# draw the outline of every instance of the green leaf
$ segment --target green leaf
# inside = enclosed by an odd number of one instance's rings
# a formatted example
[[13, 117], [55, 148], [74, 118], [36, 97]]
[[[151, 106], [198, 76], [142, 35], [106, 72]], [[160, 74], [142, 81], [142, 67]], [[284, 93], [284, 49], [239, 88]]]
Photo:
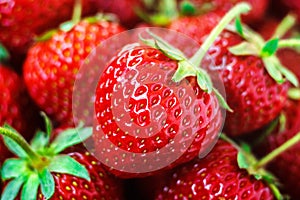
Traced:
[[251, 146], [249, 144], [242, 142], [241, 145], [240, 145], [244, 152], [249, 153], [250, 155], [251, 151]]
[[268, 57], [274, 54], [276, 51], [278, 47], [279, 39], [277, 38], [273, 39], [272, 39], [266, 42], [266, 43], [262, 49], [261, 54], [262, 57]]
[[300, 100], [300, 88], [290, 88], [288, 91], [288, 97], [293, 100]]
[[238, 34], [243, 37], [244, 36], [243, 29], [243, 28], [240, 17], [237, 17], [235, 21], [235, 27]]
[[191, 2], [187, 0], [185, 0], [181, 2], [180, 5], [180, 12], [181, 14], [186, 16], [187, 15], [195, 15], [197, 11], [197, 10], [194, 4]]
[[237, 155], [237, 159], [238, 165], [240, 169], [248, 169], [250, 166], [250, 162], [249, 164], [246, 154], [241, 151], [239, 151]]
[[25, 176], [20, 176], [15, 179], [14, 179], [8, 183], [3, 192], [1, 198], [1, 200], [14, 200], [17, 196], [20, 190], [20, 189], [26, 178]]
[[[40, 172], [38, 177], [41, 185], [41, 189], [42, 193], [46, 199], [48, 199], [54, 194], [55, 190], [55, 184], [54, 179], [52, 175], [49, 170], [50, 169], [45, 169]], [[57, 165], [63, 164], [61, 163], [57, 163]]]
[[74, 159], [69, 156], [65, 155], [61, 155], [54, 157], [48, 168], [51, 172], [61, 173], [65, 174], [69, 174], [78, 177], [83, 178], [89, 181], [90, 181], [90, 177], [88, 172], [86, 168], [81, 164]]
[[36, 150], [43, 149], [41, 148], [47, 147], [45, 146], [49, 143], [49, 139], [47, 137], [45, 132], [41, 131], [37, 131], [34, 137], [31, 141], [31, 147]]
[[9, 59], [10, 56], [9, 53], [1, 43], [0, 44], [0, 62], [5, 60]]
[[[21, 158], [25, 158], [29, 156], [27, 154], [20, 145], [13, 140], [7, 136], [4, 136], [3, 134], [3, 139], [5, 144], [10, 151], [16, 155]], [[8, 129], [13, 132], [14, 132], [19, 135], [19, 133], [13, 128], [7, 124], [3, 124], [5, 125], [3, 127]]]
[[27, 169], [27, 164], [26, 160], [17, 158], [10, 158], [12, 159], [7, 159], [3, 164], [1, 171], [1, 174], [2, 180], [7, 180], [12, 178], [16, 178], [24, 174]]
[[214, 88], [213, 90], [218, 100], [218, 101], [221, 106], [222, 107], [228, 111], [230, 112], [234, 112], [230, 107], [224, 98], [219, 92], [218, 90]]
[[67, 32], [71, 30], [75, 25], [76, 24], [72, 21], [67, 21], [65, 22], [61, 24], [60, 23], [59, 29], [65, 32]]
[[259, 51], [252, 43], [246, 42], [241, 42], [240, 44], [233, 46], [228, 49], [231, 53], [237, 56], [241, 56], [252, 55], [257, 56], [259, 55]]
[[277, 82], [281, 84], [281, 83], [285, 82], [284, 81], [283, 77], [281, 73], [277, 68], [275, 64], [273, 59], [270, 57], [266, 57], [264, 58], [263, 59], [264, 64], [266, 68], [266, 69], [271, 77]]
[[37, 195], [39, 183], [39, 180], [37, 174], [31, 174], [28, 179], [24, 184], [21, 194], [21, 200], [35, 200], [37, 199]]
[[178, 67], [172, 78], [173, 81], [175, 82], [179, 82], [185, 78], [192, 76], [196, 76], [196, 72], [197, 73], [190, 63], [187, 61], [179, 61], [178, 63]]
[[59, 134], [50, 145], [50, 149], [53, 150], [54, 153], [58, 153], [71, 146], [81, 143], [92, 135], [92, 127], [86, 127], [82, 128], [78, 127], [80, 128], [74, 128], [68, 129]]

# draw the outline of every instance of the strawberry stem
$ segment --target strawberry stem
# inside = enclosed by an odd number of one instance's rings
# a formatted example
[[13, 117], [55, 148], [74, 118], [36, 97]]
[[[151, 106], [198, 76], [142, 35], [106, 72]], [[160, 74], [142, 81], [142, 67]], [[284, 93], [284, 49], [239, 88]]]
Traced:
[[15, 141], [18, 145], [22, 147], [23, 149], [27, 154], [32, 161], [37, 162], [41, 161], [42, 162], [39, 155], [33, 151], [29, 144], [27, 142], [22, 136], [17, 133], [11, 130], [6, 128], [0, 127], [0, 134], [4, 135]]
[[74, 9], [73, 8], [72, 22], [75, 24], [79, 23], [81, 18], [82, 10], [82, 0], [75, 0]]
[[270, 38], [280, 38], [284, 36], [287, 32], [289, 30], [295, 25], [296, 21], [296, 17], [294, 15], [290, 14], [288, 14], [281, 22], [277, 27], [272, 37]]
[[278, 48], [293, 48], [300, 47], [300, 39], [286, 39], [284, 40], [280, 40], [278, 44]]
[[232, 9], [223, 17], [219, 23], [212, 31], [200, 48], [196, 53], [190, 60], [195, 66], [200, 66], [201, 62], [204, 57], [206, 53], [219, 35], [233, 19], [243, 13], [247, 13], [251, 8], [249, 4], [244, 2], [238, 4]]
[[279, 147], [274, 150], [270, 153], [254, 164], [253, 169], [259, 169], [263, 167], [269, 163], [271, 161], [282, 153], [286, 151], [288, 149], [292, 147], [299, 142], [300, 142], [300, 132], [293, 137]]

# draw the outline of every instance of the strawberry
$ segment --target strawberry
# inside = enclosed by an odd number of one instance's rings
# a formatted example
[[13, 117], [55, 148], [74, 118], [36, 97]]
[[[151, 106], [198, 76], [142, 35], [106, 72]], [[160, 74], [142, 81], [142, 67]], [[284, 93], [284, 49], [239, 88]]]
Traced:
[[92, 134], [91, 128], [85, 127], [70, 128], [60, 133], [49, 145], [50, 135], [52, 131], [49, 119], [46, 118], [46, 133], [42, 132], [38, 132], [36, 136], [33, 140], [30, 146], [16, 131], [6, 125], [0, 128], [0, 131], [4, 136], [7, 146], [19, 157], [6, 160], [3, 165], [2, 170], [2, 178], [5, 182], [2, 194], [2, 199], [25, 199], [27, 200], [48, 199], [123, 199], [121, 183], [105, 171], [102, 164], [90, 153], [83, 150], [61, 154], [58, 153], [73, 145], [78, 143], [87, 138]]
[[[194, 4], [195, 8], [198, 9], [203, 12], [212, 11], [222, 11], [226, 12], [231, 8], [238, 3], [243, 2], [248, 2], [252, 7], [252, 11], [251, 11], [243, 17], [243, 21], [246, 23], [256, 23], [261, 20], [262, 20], [266, 13], [268, 7], [269, 1], [270, 0], [245, 0], [247, 1], [238, 0], [191, 0], [187, 1], [193, 4]], [[187, 2], [185, 1], [183, 0], [183, 2]]]
[[[108, 166], [110, 171], [118, 176], [126, 178], [147, 176], [189, 161], [198, 156], [205, 156], [215, 143], [222, 124], [222, 118], [220, 105], [227, 106], [217, 89], [214, 88], [211, 78], [207, 72], [201, 68], [195, 66], [201, 66], [196, 62], [202, 61], [198, 55], [203, 49], [197, 51], [195, 60], [189, 60], [183, 52], [150, 31], [147, 31], [151, 39], [140, 38], [145, 45], [136, 44], [126, 46], [107, 63], [97, 85], [95, 99], [94, 135], [96, 154], [103, 163]], [[240, 4], [224, 16], [224, 23], [218, 24], [216, 30], [220, 32], [233, 17], [250, 9], [247, 4]], [[171, 34], [166, 34], [174, 44], [177, 40], [179, 46], [183, 47], [181, 38], [172, 38]], [[209, 37], [215, 37], [214, 33]]]
[[[300, 129], [300, 101], [296, 101], [288, 100], [282, 113], [285, 118], [284, 123], [279, 126], [279, 125], [269, 134], [257, 148], [258, 154], [263, 155], [267, 154], [281, 145], [292, 137], [299, 133]], [[294, 155], [299, 155], [300, 151], [300, 143], [283, 153], [271, 162], [269, 169], [277, 176], [284, 187], [284, 191], [291, 195], [292, 199], [296, 199], [300, 196], [300, 192], [296, 189], [300, 187], [300, 172], [299, 170], [300, 166], [300, 162], [299, 158]]]
[[88, 22], [88, 19], [80, 22], [68, 31], [59, 30], [48, 40], [39, 42], [30, 48], [29, 52], [23, 67], [25, 83], [31, 96], [38, 106], [48, 114], [52, 118], [61, 124], [72, 124], [73, 120], [72, 111], [72, 93], [76, 75], [79, 68], [89, 53], [103, 41], [113, 35], [122, 32], [124, 29], [116, 23], [104, 21]]
[[277, 184], [277, 180], [274, 176], [264, 169], [265, 166], [277, 157], [283, 154], [298, 144], [300, 140], [300, 134], [297, 135], [274, 151], [261, 159], [262, 160], [258, 160], [250, 153], [250, 147], [246, 144], [244, 144], [240, 147], [230, 139], [223, 135], [222, 140], [219, 140], [214, 148], [206, 157], [201, 160], [197, 159], [185, 165], [180, 166], [174, 170], [167, 180], [168, 182], [159, 190], [156, 191], [156, 200], [162, 199], [166, 200], [171, 199], [208, 199], [212, 200], [227, 199], [283, 199], [284, 195], [281, 195], [276, 185]]
[[298, 23], [299, 23], [300, 17], [300, 2], [297, 0], [281, 0], [280, 2], [285, 6], [291, 11], [295, 13], [297, 15], [298, 19]]
[[[39, 124], [38, 111], [36, 107], [30, 98], [24, 85], [23, 79], [15, 72], [11, 69], [0, 62], [0, 90], [2, 94], [0, 100], [1, 107], [0, 120], [0, 124], [8, 123], [16, 129], [22, 132], [24, 137], [28, 139], [32, 136], [31, 132], [34, 131], [38, 124]], [[0, 160], [0, 164], [10, 155], [8, 150], [4, 145], [1, 136], [0, 141], [0, 153], [1, 151]], [[1, 62], [2, 56], [2, 52], [6, 52], [0, 44], [0, 60]], [[35, 125], [31, 123], [35, 121]]]
[[197, 159], [185, 165], [176, 168], [168, 180], [168, 183], [156, 193], [156, 200], [187, 199], [207, 199], [211, 200], [226, 199], [251, 199], [255, 200], [262, 199], [270, 200], [275, 198], [272, 192], [262, 180], [257, 180], [244, 169], [240, 169], [237, 162], [237, 149], [228, 143], [220, 140], [211, 152], [202, 160]]
[[136, 15], [135, 9], [142, 7], [143, 3], [142, 0], [121, 0], [123, 1], [113, 0], [108, 1], [104, 0], [96, 0], [97, 5], [100, 12], [104, 12], [116, 14], [120, 20], [121, 23], [128, 27], [133, 27], [137, 22], [141, 21], [137, 14]]
[[[225, 30], [215, 41], [208, 52], [208, 55], [214, 60], [215, 66], [213, 70], [217, 71], [220, 75], [220, 77], [224, 83], [229, 106], [233, 109], [233, 113], [227, 112], [225, 127], [225, 132], [234, 136], [242, 135], [253, 131], [266, 125], [274, 119], [280, 112], [284, 105], [287, 95], [288, 84], [282, 84], [284, 76], [295, 85], [298, 85], [297, 78], [286, 68], [284, 68], [275, 55], [277, 44], [279, 43], [277, 39], [272, 39], [266, 42], [257, 34], [248, 28], [240, 26], [238, 27], [227, 28], [231, 30]], [[190, 25], [185, 25], [187, 18], [170, 25], [170, 28], [186, 34], [204, 44], [206, 36], [212, 29], [219, 20], [218, 14], [211, 13], [204, 16], [187, 19], [190, 21]], [[263, 49], [272, 52], [271, 54], [263, 54]], [[198, 32], [197, 26], [205, 28]], [[273, 70], [275, 65], [280, 70]], [[237, 33], [239, 28], [241, 29], [241, 34]], [[279, 76], [274, 75], [274, 71]], [[271, 43], [275, 44], [275, 47]]]
[[[4, 0], [0, 2], [0, 42], [4, 44], [9, 50], [15, 54], [22, 54], [26, 53], [28, 48], [32, 45], [34, 38], [38, 35], [48, 30], [57, 26], [62, 22], [68, 19], [72, 16], [72, 10], [75, 0], [36, 0], [32, 1], [22, 0]], [[95, 12], [95, 8], [92, 4], [93, 0], [83, 0], [83, 8], [84, 14], [91, 14]]]

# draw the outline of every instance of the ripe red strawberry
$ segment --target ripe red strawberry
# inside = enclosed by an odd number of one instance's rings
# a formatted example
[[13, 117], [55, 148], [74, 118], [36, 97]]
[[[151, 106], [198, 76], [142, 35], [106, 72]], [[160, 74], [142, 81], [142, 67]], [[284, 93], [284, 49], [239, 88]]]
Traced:
[[250, 199], [257, 200], [261, 199], [270, 200], [275, 198], [270, 189], [263, 180], [258, 180], [244, 169], [240, 169], [237, 162], [237, 156], [238, 152], [237, 149], [228, 143], [220, 140], [211, 152], [202, 160], [197, 159], [185, 165], [176, 168], [167, 181], [169, 182], [156, 193], [156, 200], [187, 199], [192, 199], [196, 200], [201, 199], [217, 200], [222, 199]]
[[[118, 166], [124, 166], [128, 169], [132, 164], [131, 158], [122, 154], [115, 146], [132, 153], [148, 153], [157, 152], [166, 145], [172, 145], [174, 150], [180, 153], [180, 157], [173, 163], [166, 168], [171, 168], [179, 164], [189, 161], [198, 155], [200, 151], [205, 151], [215, 140], [219, 132], [222, 122], [219, 105], [215, 95], [209, 94], [203, 91], [197, 84], [195, 78], [189, 79], [189, 85], [182, 83], [179, 87], [175, 87], [174, 82], [170, 80], [172, 75], [178, 67], [178, 62], [170, 59], [157, 49], [141, 46], [133, 49], [122, 52], [111, 61], [107, 66], [99, 80], [96, 95], [95, 109], [97, 118], [96, 126], [94, 136], [97, 155], [102, 155], [105, 150], [105, 157], [109, 158], [104, 164], [110, 166], [114, 160], [108, 160], [117, 156], [121, 161], [116, 164]], [[132, 174], [112, 169], [112, 173], [127, 178], [132, 177], [149, 175], [150, 173]], [[166, 155], [156, 158], [160, 159], [165, 158], [166, 163], [173, 156], [167, 157], [169, 153], [165, 152]], [[109, 139], [109, 143], [103, 140], [103, 133]], [[186, 142], [191, 146], [187, 149], [182, 146]], [[128, 95], [128, 101], [124, 99], [123, 94]], [[153, 171], [151, 163], [149, 165], [149, 172]], [[185, 124], [185, 131], [180, 124]], [[112, 104], [117, 100], [120, 104]], [[122, 77], [127, 77], [127, 79], [122, 79]], [[109, 85], [105, 84], [110, 81]]]
[[[22, 132], [24, 137], [28, 139], [32, 137], [32, 133], [37, 127], [39, 123], [38, 113], [37, 109], [30, 98], [24, 85], [22, 78], [12, 70], [5, 66], [0, 63], [0, 90], [1, 94], [0, 101], [1, 108], [0, 119], [0, 124], [8, 123], [16, 129]], [[4, 145], [1, 136], [0, 141], [0, 164], [10, 155], [8, 150]]]
[[286, 5], [288, 9], [296, 14], [298, 18], [298, 22], [299, 24], [300, 16], [300, 2], [297, 0], [282, 0], [280, 1], [285, 7]]
[[[300, 160], [298, 156], [295, 156], [300, 154], [300, 142], [294, 146], [280, 155], [270, 163], [270, 170], [278, 177], [284, 188], [284, 191], [291, 195], [292, 199], [297, 199], [300, 195], [298, 188], [300, 187]], [[279, 146], [295, 135], [300, 132], [300, 101], [293, 101], [289, 100], [286, 104], [282, 114], [286, 117], [286, 120], [282, 130], [278, 127], [264, 139], [263, 143], [257, 148], [258, 154], [262, 155], [266, 154]]]
[[[41, 199], [41, 200], [50, 199], [56, 200], [61, 199], [112, 199], [116, 200], [123, 199], [123, 195], [121, 182], [107, 173], [104, 169], [102, 164], [89, 152], [81, 150], [64, 154], [58, 154], [63, 150], [75, 144], [79, 143], [90, 136], [92, 132], [91, 128], [86, 128], [80, 127], [77, 129], [67, 129], [58, 136], [49, 144], [51, 128], [47, 123], [47, 133], [39, 132], [32, 142], [31, 146], [25, 142], [21, 142], [15, 138], [22, 139], [18, 133], [7, 127], [1, 128], [0, 132], [5, 135], [5, 139], [9, 148], [15, 152], [19, 158], [13, 158], [5, 161], [2, 170], [2, 178], [5, 182], [2, 194], [2, 198], [7, 200], [18, 199], [30, 199], [34, 200]], [[14, 140], [8, 139], [13, 135], [15, 135]], [[15, 151], [18, 146], [21, 150]], [[10, 173], [14, 168], [14, 174]]]
[[76, 74], [84, 60], [94, 48], [98, 46], [103, 41], [113, 35], [122, 32], [124, 29], [119, 25], [115, 23], [104, 21], [100, 21], [92, 23], [83, 20], [68, 31], [59, 31], [52, 36], [49, 40], [39, 42], [30, 48], [27, 58], [24, 65], [24, 76], [25, 82], [31, 96], [38, 106], [52, 118], [62, 124], [71, 124], [73, 121], [72, 110], [72, 93]]
[[[75, 0], [34, 0], [30, 1], [26, 0], [4, 0], [0, 2], [0, 42], [4, 44], [11, 52], [15, 53], [22, 54], [26, 53], [28, 48], [32, 45], [34, 37], [40, 34], [49, 29], [54, 28], [64, 21], [69, 19], [72, 15], [73, 7]], [[93, 5], [93, 0], [83, 0], [83, 8], [84, 14], [91, 14], [96, 11]]]
[[[95, 97], [95, 109], [94, 134], [96, 153], [103, 163], [109, 167], [111, 172], [119, 176], [128, 178], [132, 177], [145, 176], [163, 169], [167, 169], [191, 160], [199, 155], [205, 156], [214, 144], [222, 125], [222, 119], [218, 99], [222, 106], [228, 107], [218, 91], [214, 88], [210, 75], [200, 67], [203, 57], [198, 56], [199, 52], [203, 52], [201, 47], [195, 54], [198, 58], [194, 60], [188, 59], [183, 52], [150, 31], [147, 32], [153, 39], [141, 39], [147, 46], [137, 44], [129, 46], [119, 52], [107, 65], [99, 79]], [[216, 26], [216, 32], [223, 30], [233, 17], [249, 10], [249, 6], [245, 4], [240, 4], [224, 16], [224, 21]], [[178, 40], [177, 45], [186, 50], [180, 38], [173, 38], [170, 33], [165, 35], [172, 38], [171, 44]], [[210, 38], [217, 37], [213, 33]], [[187, 53], [192, 54], [191, 50]]]
[[[271, 77], [267, 71], [266, 63], [268, 64], [271, 62], [264, 62], [264, 58], [261, 54], [263, 47], [258, 47], [254, 45], [254, 49], [259, 53], [247, 52], [243, 55], [234, 55], [253, 48], [248, 46], [240, 49], [232, 53], [231, 48], [246, 41], [236, 33], [226, 30], [219, 36], [209, 50], [208, 55], [215, 61], [215, 71], [219, 72], [221, 78], [224, 82], [228, 103], [234, 112], [232, 113], [227, 112], [225, 127], [225, 132], [235, 136], [245, 134], [260, 128], [266, 125], [270, 122], [279, 114], [282, 109], [287, 96], [288, 84], [280, 84]], [[212, 29], [219, 20], [219, 15], [211, 13], [200, 17], [196, 17], [188, 19], [179, 20], [170, 26], [170, 28], [187, 34], [201, 43], [204, 41], [206, 36]], [[267, 44], [259, 35], [255, 35], [259, 38], [258, 44], [262, 45]], [[197, 26], [205, 28], [198, 32]], [[187, 20], [189, 20], [189, 25], [185, 25]], [[275, 65], [281, 66], [279, 62]]]

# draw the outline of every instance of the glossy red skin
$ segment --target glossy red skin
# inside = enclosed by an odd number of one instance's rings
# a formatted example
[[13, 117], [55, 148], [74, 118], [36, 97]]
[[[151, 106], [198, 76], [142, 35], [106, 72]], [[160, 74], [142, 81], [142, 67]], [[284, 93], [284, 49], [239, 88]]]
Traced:
[[[299, 198], [300, 194], [299, 187], [300, 189], [300, 160], [298, 155], [300, 155], [300, 143], [296, 144], [296, 145], [284, 152], [273, 160], [269, 165], [270, 170], [279, 180], [281, 184], [282, 182], [284, 192], [290, 195], [295, 200]], [[282, 113], [286, 116], [287, 121], [286, 122], [285, 130], [282, 132], [279, 131], [278, 127], [269, 135], [264, 139], [263, 143], [257, 148], [258, 154], [263, 155], [267, 154], [278, 147], [289, 139], [295, 135], [300, 132], [300, 101], [294, 101], [288, 100]]]
[[[21, 77], [12, 70], [5, 66], [0, 63], [0, 89], [1, 93], [0, 100], [1, 109], [0, 116], [0, 125], [7, 123], [21, 133], [27, 139], [31, 138], [32, 134], [39, 123], [38, 117], [38, 113], [37, 109], [34, 105], [27, 92], [23, 81]], [[0, 149], [0, 163], [4, 162], [4, 159], [11, 155], [8, 150], [5, 146], [3, 142], [1, 136]]]
[[[96, 91], [96, 97], [95, 108], [98, 124], [94, 132], [94, 137], [96, 152], [100, 155], [104, 147], [101, 143], [101, 135], [97, 131], [99, 125], [103, 132], [114, 145], [131, 152], [138, 153], [152, 152], [165, 146], [174, 138], [177, 133], [182, 120], [191, 116], [198, 116], [200, 118], [191, 117], [190, 121], [196, 120], [200, 119], [200, 126], [193, 127], [193, 132], [198, 133], [187, 150], [178, 149], [178, 151], [182, 151], [178, 159], [162, 170], [172, 168], [177, 165], [191, 160], [199, 154], [199, 151], [204, 151], [214, 142], [222, 125], [222, 118], [216, 97], [202, 91], [193, 78], [189, 79], [192, 87], [197, 95], [194, 102], [191, 101], [184, 107], [180, 104], [178, 98], [174, 103], [173, 99], [179, 96], [173, 90], [168, 88], [166, 84], [169, 79], [167, 73], [171, 73], [161, 67], [175, 70], [177, 67], [177, 62], [168, 58], [159, 50], [147, 47], [137, 47], [130, 51], [126, 51], [112, 60], [108, 66], [113, 66], [105, 70], [98, 84]], [[133, 136], [134, 130], [127, 128], [128, 133], [124, 132], [118, 125], [114, 117], [118, 118], [120, 116], [114, 116], [111, 106], [111, 98], [106, 94], [111, 94], [115, 85], [117, 85], [117, 78], [123, 74], [137, 73], [136, 78], [147, 68], [142, 68], [149, 65], [161, 66], [155, 69], [155, 75], [163, 78], [155, 81], [151, 80], [152, 84], [145, 84], [141, 82], [141, 86], [136, 87], [129, 98], [129, 110], [118, 110], [118, 115], [128, 112], [137, 126], [142, 127], [160, 119], [151, 119], [151, 110], [154, 110], [159, 103], [166, 112], [167, 119], [164, 127], [150, 137], [137, 137]], [[110, 169], [112, 173], [123, 178], [144, 177], [153, 174], [149, 167], [149, 173], [129, 173], [116, 170]], [[107, 158], [121, 157], [120, 152], [113, 150], [107, 153]], [[141, 61], [135, 68], [127, 67], [126, 62], [130, 58], [132, 63]], [[140, 100], [138, 92], [144, 87], [148, 87], [147, 92], [140, 95], [147, 95]], [[120, 165], [129, 165], [131, 160], [123, 159], [123, 157], [118, 160], [123, 160]], [[199, 106], [200, 110], [196, 111], [192, 114], [188, 107], [195, 108]], [[140, 105], [148, 101], [146, 108], [140, 108]], [[155, 89], [157, 85], [166, 85], [157, 90]], [[188, 100], [189, 96], [185, 95], [183, 101]], [[147, 116], [145, 121], [141, 120], [143, 115]], [[156, 98], [160, 99], [157, 103], [153, 103]], [[106, 82], [110, 82], [108, 86], [104, 86]], [[139, 83], [140, 79], [133, 78]], [[182, 138], [182, 143], [187, 138]], [[160, 170], [153, 172], [157, 174]], [[133, 99], [139, 99], [137, 102]], [[149, 113], [147, 108], [151, 109]], [[166, 94], [170, 91], [169, 95]], [[113, 74], [119, 74], [114, 76]]]
[[262, 199], [269, 200], [275, 199], [271, 191], [264, 182], [260, 180], [256, 180], [253, 176], [249, 175], [247, 171], [238, 167], [237, 160], [237, 150], [230, 144], [220, 140], [209, 154], [201, 160], [197, 159], [185, 165], [183, 165], [175, 169], [171, 176], [167, 179], [168, 183], [156, 193], [156, 200], [190, 199], [195, 200], [203, 199], [212, 200], [217, 200], [224, 199], [228, 200], [239, 199], [245, 199], [258, 200]]
[[60, 124], [66, 124], [73, 125], [72, 106], [72, 93], [76, 74], [84, 60], [94, 48], [107, 38], [124, 30], [120, 25], [104, 21], [91, 24], [87, 22], [83, 21], [67, 32], [60, 31], [52, 36], [52, 38], [46, 41], [36, 43], [29, 51], [23, 69], [25, 82], [31, 96], [40, 108], [49, 116]]
[[[283, 107], [287, 96], [288, 84], [278, 85], [268, 74], [261, 59], [254, 56], [235, 56], [228, 51], [228, 48], [243, 42], [242, 38], [236, 34], [225, 31], [216, 39], [215, 42], [208, 52], [210, 58], [214, 60], [216, 67], [216, 71], [220, 73], [220, 76], [224, 84], [227, 98], [227, 102], [234, 112], [233, 113], [227, 112], [225, 126], [225, 132], [232, 136], [240, 136], [249, 133], [266, 125], [270, 122], [279, 114]], [[202, 44], [205, 38], [219, 21], [220, 19], [220, 14], [216, 13], [209, 13], [200, 17], [184, 18], [170, 25], [170, 28], [186, 34]]]
[[[74, 0], [34, 0], [30, 1], [26, 0], [5, 0], [0, 3], [0, 42], [7, 48], [12, 52], [22, 54], [26, 53], [28, 48], [32, 45], [34, 37], [50, 29], [55, 28], [61, 23], [67, 20], [71, 19], [73, 10]], [[93, 6], [94, 0], [83, 0], [83, 15], [91, 14], [95, 13], [95, 7]]]

